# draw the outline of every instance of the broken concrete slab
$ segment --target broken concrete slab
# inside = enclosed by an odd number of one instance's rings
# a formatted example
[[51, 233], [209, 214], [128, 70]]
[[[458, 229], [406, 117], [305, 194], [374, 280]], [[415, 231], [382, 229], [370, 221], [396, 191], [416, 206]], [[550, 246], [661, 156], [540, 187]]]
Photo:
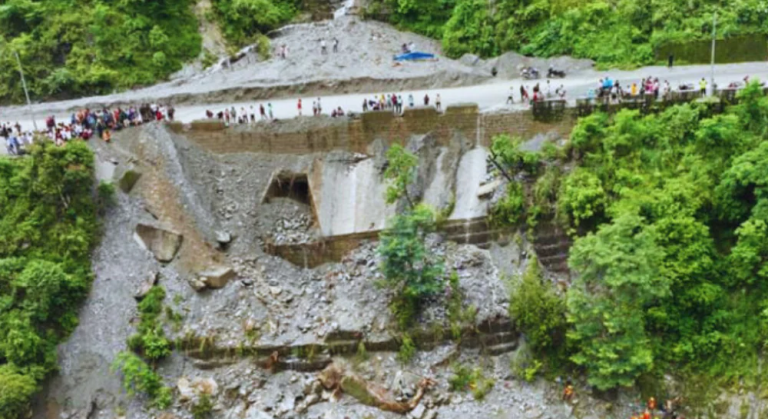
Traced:
[[142, 224], [137, 224], [135, 237], [140, 245], [151, 252], [158, 261], [165, 263], [171, 262], [175, 257], [181, 245], [183, 237], [180, 233], [158, 227]]
[[237, 276], [232, 267], [221, 266], [219, 267], [214, 267], [199, 273], [200, 280], [209, 288], [218, 289], [225, 287], [230, 280]]
[[133, 188], [140, 178], [141, 178], [142, 174], [141, 172], [134, 169], [130, 169], [125, 171], [119, 179], [118, 184], [121, 190], [126, 194], [130, 193]]
[[495, 180], [480, 186], [477, 193], [478, 198], [490, 198], [493, 193], [502, 183], [502, 179], [497, 179]]

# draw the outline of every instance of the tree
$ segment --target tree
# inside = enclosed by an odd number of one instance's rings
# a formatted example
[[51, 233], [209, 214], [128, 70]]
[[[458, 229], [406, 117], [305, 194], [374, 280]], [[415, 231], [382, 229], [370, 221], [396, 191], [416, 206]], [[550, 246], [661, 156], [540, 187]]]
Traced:
[[398, 145], [393, 145], [387, 153], [389, 164], [384, 177], [390, 181], [386, 194], [386, 203], [393, 204], [405, 197], [408, 205], [404, 211], [394, 216], [389, 222], [386, 229], [381, 233], [378, 251], [382, 258], [383, 285], [395, 292], [391, 307], [401, 327], [408, 327], [413, 321], [422, 303], [441, 289], [441, 281], [444, 271], [442, 260], [429, 251], [426, 242], [426, 236], [436, 230], [436, 218], [433, 209], [423, 204], [416, 204], [408, 193], [408, 189], [415, 179], [415, 170], [418, 162], [417, 157]]
[[626, 215], [616, 219], [613, 223], [602, 227], [597, 233], [578, 239], [572, 247], [569, 264], [579, 276], [568, 293], [568, 320], [572, 327], [567, 336], [577, 349], [571, 360], [578, 365], [585, 367], [588, 373], [588, 382], [599, 389], [604, 390], [620, 386], [631, 386], [639, 375], [651, 369], [654, 357], [645, 330], [644, 307], [655, 299], [669, 296], [670, 281], [661, 275], [659, 269], [664, 256], [663, 250], [657, 245], [656, 230], [643, 224], [643, 220], [636, 216]]

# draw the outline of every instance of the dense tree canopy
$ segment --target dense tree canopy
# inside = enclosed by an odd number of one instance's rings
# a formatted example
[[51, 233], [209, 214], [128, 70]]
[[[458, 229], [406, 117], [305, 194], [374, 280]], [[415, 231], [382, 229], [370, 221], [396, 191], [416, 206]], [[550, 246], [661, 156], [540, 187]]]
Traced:
[[429, 36], [442, 39], [445, 52], [454, 57], [470, 52], [483, 56], [491, 56], [510, 50], [541, 56], [566, 55], [592, 59], [605, 64], [634, 65], [652, 63], [654, 48], [667, 42], [703, 39], [711, 35], [713, 12], [718, 11], [718, 32], [724, 36], [768, 32], [768, 7], [760, 0], [739, 0], [735, 1], [705, 0], [680, 1], [674, 0], [648, 1], [622, 0], [503, 0], [492, 2], [477, 0], [378, 0], [372, 9], [388, 9], [393, 23]]
[[31, 94], [38, 98], [66, 97], [75, 95], [109, 93], [114, 90], [150, 84], [182, 68], [182, 63], [200, 54], [201, 39], [198, 33], [198, 23], [193, 13], [191, 0], [163, 0], [159, 1], [127, 0], [117, 2], [104, 0], [4, 0], [0, 2], [0, 100], [18, 102], [24, 97], [13, 52], [18, 53], [24, 66]]
[[90, 252], [95, 240], [97, 228], [96, 217], [97, 203], [93, 196], [94, 184], [93, 154], [83, 142], [71, 142], [65, 147], [57, 147], [47, 141], [31, 147], [31, 158], [0, 158], [0, 281], [0, 419], [13, 419], [25, 416], [29, 398], [45, 375], [56, 368], [56, 345], [73, 330], [77, 323], [77, 307], [87, 294], [92, 278], [90, 267]]
[[[523, 184], [528, 226], [544, 216], [564, 225], [574, 239], [568, 262], [576, 276], [566, 296], [569, 325], [567, 345], [572, 363], [586, 371], [589, 382], [599, 390], [632, 385], [640, 376], [657, 376], [668, 372], [706, 374], [714, 381], [751, 386], [762, 380], [757, 363], [768, 341], [768, 141], [768, 103], [759, 84], [753, 83], [739, 94], [739, 103], [716, 115], [706, 103], [678, 105], [655, 114], [642, 115], [637, 111], [623, 110], [614, 115], [597, 114], [581, 119], [561, 153], [543, 153], [537, 181]], [[524, 319], [536, 305], [521, 301], [519, 317]], [[500, 137], [495, 140], [516, 146], [519, 142]], [[512, 297], [526, 299], [530, 293]]]

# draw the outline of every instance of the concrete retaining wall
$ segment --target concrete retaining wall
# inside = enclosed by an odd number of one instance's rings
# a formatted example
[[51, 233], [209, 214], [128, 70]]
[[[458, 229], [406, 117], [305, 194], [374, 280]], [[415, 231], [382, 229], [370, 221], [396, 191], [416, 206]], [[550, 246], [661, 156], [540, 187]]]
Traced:
[[489, 146], [493, 136], [505, 133], [529, 138], [541, 133], [556, 132], [567, 137], [576, 122], [576, 113], [571, 108], [562, 120], [549, 123], [534, 120], [531, 111], [525, 111], [491, 114], [481, 114], [476, 104], [449, 106], [443, 114], [430, 107], [407, 109], [401, 117], [388, 111], [368, 112], [351, 119], [339, 119], [308, 117], [271, 123], [260, 123], [254, 126], [237, 126], [229, 128], [219, 121], [201, 121], [186, 125], [175, 123], [169, 124], [170, 129], [185, 136], [199, 146], [212, 152], [220, 154], [249, 152], [279, 154], [306, 154], [327, 152], [333, 150], [344, 150], [361, 153], [366, 153], [370, 144], [380, 138], [390, 144], [407, 140], [410, 136], [431, 133], [439, 146], [447, 145], [455, 133], [459, 133], [472, 145]]

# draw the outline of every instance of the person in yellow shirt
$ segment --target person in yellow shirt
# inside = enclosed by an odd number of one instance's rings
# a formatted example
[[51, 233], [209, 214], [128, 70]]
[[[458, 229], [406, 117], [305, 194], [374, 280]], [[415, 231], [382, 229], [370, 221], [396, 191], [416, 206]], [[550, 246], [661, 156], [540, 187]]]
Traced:
[[631, 94], [632, 96], [636, 96], [638, 93], [638, 87], [636, 83], [633, 83], [631, 86]]

